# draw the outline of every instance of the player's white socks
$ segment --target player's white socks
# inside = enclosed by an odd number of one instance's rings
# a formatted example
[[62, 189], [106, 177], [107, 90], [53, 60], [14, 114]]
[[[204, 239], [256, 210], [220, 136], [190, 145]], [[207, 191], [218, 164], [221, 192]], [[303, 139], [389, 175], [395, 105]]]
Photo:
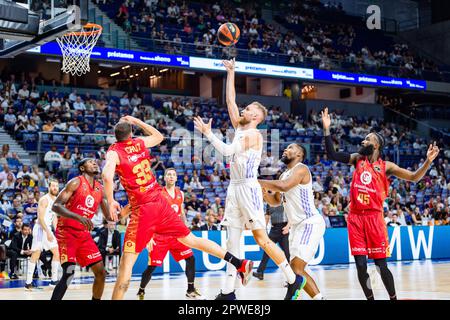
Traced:
[[26, 284], [31, 284], [33, 279], [33, 276], [36, 265], [36, 263], [35, 263], [30, 260], [28, 263], [28, 266], [26, 280]]
[[60, 264], [60, 262], [58, 261], [52, 261], [51, 266], [52, 275], [51, 280], [54, 282], [58, 280], [58, 272]]
[[325, 299], [321, 293], [319, 293], [312, 298], [314, 300], [325, 300]]
[[[227, 229], [228, 236], [227, 245], [227, 251], [236, 256], [240, 258], [240, 244], [242, 229], [229, 227]], [[231, 293], [235, 290], [236, 286], [237, 272], [235, 267], [231, 263], [227, 263], [226, 272], [225, 286], [221, 290], [223, 294], [227, 294]]]
[[281, 269], [285, 276], [288, 283], [291, 284], [295, 282], [296, 278], [296, 276], [287, 260], [285, 260], [277, 266]]

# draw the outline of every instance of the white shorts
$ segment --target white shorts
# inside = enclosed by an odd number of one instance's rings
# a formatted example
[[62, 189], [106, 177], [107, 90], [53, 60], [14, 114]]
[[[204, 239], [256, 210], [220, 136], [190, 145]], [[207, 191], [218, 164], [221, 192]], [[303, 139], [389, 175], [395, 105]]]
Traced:
[[51, 230], [49, 227], [49, 230], [53, 237], [53, 241], [51, 242], [48, 241], [46, 232], [43, 229], [39, 224], [40, 223], [36, 223], [33, 228], [33, 238], [31, 251], [38, 251], [50, 250], [58, 247], [57, 241], [55, 236]]
[[237, 228], [255, 230], [266, 229], [263, 196], [260, 184], [256, 180], [255, 182], [236, 184], [238, 183], [230, 183], [227, 192], [224, 217], [221, 225]]
[[299, 258], [307, 263], [313, 259], [319, 246], [321, 240], [325, 232], [326, 227], [324, 219], [321, 215], [317, 214], [299, 223], [291, 226], [289, 234], [289, 247], [291, 260], [296, 257]]

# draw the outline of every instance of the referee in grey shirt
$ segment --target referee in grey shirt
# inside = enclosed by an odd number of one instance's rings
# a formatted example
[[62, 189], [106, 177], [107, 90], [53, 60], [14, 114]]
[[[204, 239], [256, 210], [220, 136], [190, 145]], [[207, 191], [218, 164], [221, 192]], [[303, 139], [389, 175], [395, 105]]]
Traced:
[[[269, 233], [269, 237], [274, 243], [278, 243], [284, 252], [288, 261], [290, 261], [289, 244], [289, 227], [287, 226], [288, 222], [286, 215], [285, 216], [283, 205], [279, 205], [281, 206], [275, 207], [267, 206], [266, 215], [270, 216], [272, 226]], [[266, 268], [267, 263], [270, 257], [264, 252], [261, 262], [256, 272], [253, 272], [253, 276], [259, 279], [259, 280], [263, 280], [264, 276], [264, 272]]]

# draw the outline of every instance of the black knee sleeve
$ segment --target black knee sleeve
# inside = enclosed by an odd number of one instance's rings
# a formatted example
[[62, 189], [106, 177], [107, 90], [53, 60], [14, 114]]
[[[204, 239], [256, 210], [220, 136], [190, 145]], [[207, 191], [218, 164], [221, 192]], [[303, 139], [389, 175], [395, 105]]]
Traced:
[[146, 270], [143, 272], [141, 280], [140, 287], [141, 289], [145, 289], [145, 288], [151, 279], [152, 275], [152, 274], [156, 268], [156, 266], [148, 266]]
[[367, 272], [367, 256], [358, 255], [354, 257], [355, 261], [358, 275], [358, 279], [362, 288], [367, 299], [373, 299], [373, 292], [371, 288], [370, 278], [368, 273]]
[[185, 272], [188, 282], [189, 285], [189, 283], [193, 284], [195, 279], [195, 260], [194, 256], [192, 256], [186, 259], [185, 258], [186, 263], [186, 267]]
[[67, 262], [62, 265], [63, 273], [61, 278], [55, 288], [52, 295], [51, 300], [62, 300], [63, 297], [66, 291], [72, 280], [75, 273], [75, 265], [76, 264]]
[[396, 299], [396, 294], [393, 275], [392, 274], [388, 268], [386, 258], [382, 259], [375, 259], [374, 261], [378, 271], [382, 279], [384, 285], [390, 297], [390, 299]]

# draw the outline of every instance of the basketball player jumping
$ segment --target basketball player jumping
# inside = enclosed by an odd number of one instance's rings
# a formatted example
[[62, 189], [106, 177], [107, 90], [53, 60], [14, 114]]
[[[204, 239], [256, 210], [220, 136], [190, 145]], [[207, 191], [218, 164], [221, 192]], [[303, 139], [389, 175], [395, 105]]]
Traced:
[[56, 213], [51, 209], [59, 191], [59, 183], [57, 179], [49, 179], [48, 193], [41, 197], [38, 203], [38, 219], [33, 228], [33, 241], [31, 250], [32, 252], [28, 265], [25, 289], [29, 291], [36, 287], [32, 282], [33, 278], [33, 275], [36, 265], [43, 250], [50, 250], [53, 254], [51, 266], [51, 271], [52, 273], [50, 286], [54, 286], [57, 284], [60, 261], [58, 249], [58, 244], [54, 235], [52, 229], [56, 230], [57, 220]]
[[[256, 127], [265, 120], [267, 113], [266, 107], [257, 102], [250, 103], [240, 114], [235, 99], [235, 59], [222, 62], [227, 70], [227, 77], [226, 98], [228, 110], [232, 124], [236, 131], [232, 144], [228, 145], [224, 143], [213, 134], [211, 130], [212, 119], [206, 124], [199, 116], [194, 119], [195, 128], [205, 135], [215, 148], [219, 152], [225, 156], [231, 156], [230, 167], [230, 185], [227, 191], [224, 219], [222, 225], [227, 226], [228, 236], [227, 248], [231, 253], [239, 255], [239, 247], [242, 230], [246, 227], [252, 230], [253, 236], [258, 244], [279, 267], [283, 272], [289, 284], [285, 299], [292, 299], [301, 288], [303, 281], [303, 277], [295, 274], [289, 264], [283, 251], [271, 241], [266, 232], [266, 227], [262, 189], [257, 180], [258, 168], [261, 160], [263, 145], [263, 136]], [[227, 274], [226, 285], [216, 299], [229, 300], [237, 299], [234, 292], [236, 272], [232, 266], [227, 265]]]
[[[325, 222], [319, 212], [315, 207], [312, 186], [312, 177], [309, 168], [302, 163], [306, 156], [306, 149], [299, 144], [293, 143], [288, 146], [284, 151], [281, 159], [287, 166], [287, 170], [282, 173], [279, 180], [259, 180], [264, 192], [264, 198], [269, 205], [274, 206], [278, 206], [282, 203], [290, 225], [289, 248], [291, 256], [291, 266], [296, 274], [303, 276], [304, 280], [303, 285], [306, 292], [309, 296], [315, 300], [321, 300], [323, 297], [312, 277], [305, 271], [305, 267], [314, 257], [325, 231]], [[266, 190], [276, 191], [274, 194], [268, 193]]]
[[358, 279], [367, 299], [372, 301], [374, 297], [370, 284], [369, 274], [367, 272], [367, 257], [374, 260], [375, 264], [389, 295], [392, 300], [397, 298], [392, 274], [388, 268], [386, 258], [390, 256], [387, 229], [383, 216], [383, 203], [388, 194], [389, 188], [388, 176], [392, 176], [409, 181], [417, 182], [424, 176], [439, 152], [439, 148], [434, 144], [430, 144], [427, 154], [427, 160], [414, 172], [401, 168], [394, 163], [382, 160], [381, 156], [384, 145], [384, 139], [380, 134], [373, 132], [366, 136], [358, 153], [351, 154], [344, 152], [335, 152], [330, 132], [331, 118], [326, 107], [322, 113], [322, 118], [326, 151], [330, 159], [343, 163], [355, 166], [350, 189], [350, 209], [348, 217], [348, 229], [351, 252], [355, 259], [358, 275]]
[[[144, 300], [146, 286], [149, 282], [156, 267], [161, 266], [168, 252], [170, 252], [177, 262], [185, 260], [186, 264], [185, 271], [188, 283], [188, 288], [186, 294], [187, 298], [199, 300], [203, 300], [203, 297], [194, 286], [195, 276], [195, 258], [192, 249], [181, 243], [174, 237], [163, 235], [155, 234], [149, 246], [148, 268], [143, 272], [138, 295], [140, 300]], [[187, 226], [187, 222], [183, 205], [184, 199], [184, 194], [179, 188], [175, 186], [177, 179], [177, 174], [175, 168], [167, 168], [164, 175], [165, 186], [162, 191], [162, 194], [167, 200], [171, 206], [178, 215], [178, 219], [181, 219]], [[121, 217], [127, 216], [131, 211], [130, 207], [128, 204], [121, 213]]]
[[[113, 191], [114, 176], [117, 171], [122, 185], [126, 190], [131, 207], [131, 214], [124, 241], [124, 252], [121, 259], [118, 277], [113, 293], [112, 299], [122, 299], [128, 288], [133, 266], [139, 254], [143, 250], [155, 233], [165, 236], [175, 237], [183, 244], [189, 247], [198, 249], [232, 263], [239, 270], [242, 282], [245, 286], [251, 276], [253, 262], [237, 258], [212, 241], [194, 236], [170, 205], [166, 198], [162, 194], [162, 189], [151, 172], [149, 148], [156, 146], [164, 139], [163, 135], [155, 128], [134, 117], [126, 116], [115, 126], [115, 134], [117, 142], [111, 145], [106, 156], [106, 162], [103, 172], [103, 179], [110, 210], [116, 213], [120, 211], [120, 204], [114, 200]], [[148, 136], [136, 138], [132, 138], [132, 125], [136, 125], [145, 132]]]
[[[94, 178], [101, 172], [95, 159], [85, 158], [77, 165], [81, 175], [70, 180], [58, 196], [54, 202], [53, 209], [59, 216], [56, 233], [59, 249], [63, 274], [60, 280], [53, 291], [52, 300], [61, 300], [71, 282], [75, 272], [75, 266], [77, 262], [81, 266], [87, 266], [91, 268], [95, 276], [93, 287], [92, 300], [100, 300], [103, 293], [105, 281], [105, 271], [101, 254], [90, 233], [93, 228], [92, 218], [97, 212], [99, 205], [105, 217], [109, 220], [107, 204], [105, 200], [102, 185]], [[117, 221], [117, 216], [113, 211], [111, 214], [111, 220]]]

